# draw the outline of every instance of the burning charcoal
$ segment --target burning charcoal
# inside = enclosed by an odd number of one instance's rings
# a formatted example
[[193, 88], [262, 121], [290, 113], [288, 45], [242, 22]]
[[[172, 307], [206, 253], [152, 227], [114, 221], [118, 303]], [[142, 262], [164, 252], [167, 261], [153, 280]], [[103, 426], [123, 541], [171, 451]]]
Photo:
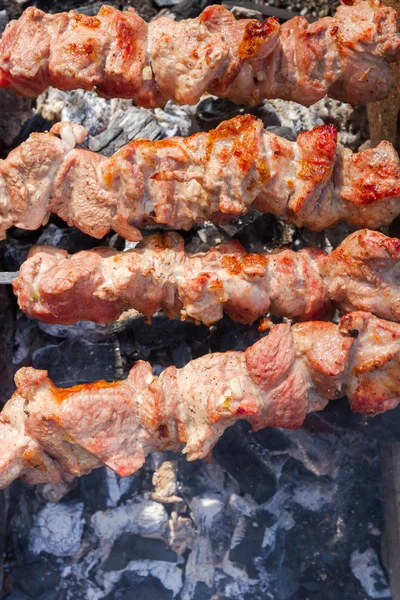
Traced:
[[98, 151], [108, 156], [112, 155], [117, 150], [122, 146], [134, 139], [145, 138], [152, 140], [160, 139], [162, 136], [162, 132], [154, 116], [148, 111], [144, 109], [131, 106], [128, 110], [120, 110], [115, 113], [105, 131], [89, 139], [89, 148], [94, 151]]
[[257, 19], [261, 21], [263, 20], [263, 16], [261, 12], [259, 12], [256, 8], [257, 5], [254, 2], [254, 8], [249, 8], [242, 6], [238, 3], [238, 5], [233, 6], [231, 9], [232, 14], [239, 19]]
[[[22, 126], [32, 114], [31, 106], [32, 101], [29, 99], [18, 97], [3, 88], [0, 91], [0, 104], [1, 108], [0, 115], [0, 157], [3, 158], [8, 152], [14, 141], [19, 135]], [[1, 23], [1, 11], [0, 13], [0, 25]]]
[[0, 34], [3, 32], [8, 22], [8, 18], [6, 10], [4, 10], [0, 9]]
[[259, 503], [265, 502], [275, 494], [277, 486], [275, 476], [269, 467], [252, 447], [251, 442], [251, 436], [245, 435], [241, 423], [238, 427], [234, 426], [227, 430], [213, 451], [214, 458], [239, 484], [241, 493], [248, 493]]
[[[15, 596], [16, 600], [23, 600], [24, 596], [30, 599], [40, 600], [43, 595], [57, 588], [61, 577], [53, 565], [46, 557], [42, 557], [23, 567], [19, 567], [13, 571], [11, 577], [15, 582], [16, 589], [12, 592]], [[20, 599], [18, 596], [20, 593]]]
[[196, 18], [205, 7], [209, 4], [208, 0], [182, 0], [178, 3], [173, 4], [170, 8], [170, 12], [175, 15], [177, 21], [190, 18]]
[[30, 600], [33, 598], [30, 596], [28, 596], [25, 594], [16, 590], [14, 590], [8, 597], [7, 595], [7, 600]]
[[108, 571], [112, 571], [124, 569], [131, 560], [153, 560], [171, 562], [177, 562], [177, 554], [171, 551], [164, 541], [157, 539], [146, 538], [135, 534], [126, 533], [121, 535], [116, 541], [106, 561], [102, 566], [103, 570]]
[[60, 385], [66, 387], [75, 385], [80, 382], [88, 382], [100, 379], [115, 380], [114, 349], [112, 343], [92, 344], [83, 340], [75, 339], [65, 340], [65, 341], [58, 345], [51, 345], [38, 349], [33, 355], [33, 363], [37, 369], [48, 369], [50, 376]]
[[264, 127], [281, 126], [281, 121], [277, 114], [273, 105], [269, 102], [265, 101], [255, 107], [250, 107], [236, 104], [226, 99], [216, 98], [211, 96], [199, 102], [197, 106], [195, 116], [201, 128], [207, 131], [216, 127], [223, 121], [238, 115], [247, 114], [252, 114], [262, 119]]
[[266, 528], [271, 531], [270, 527], [275, 525], [273, 517], [264, 511], [251, 518], [241, 517], [233, 534], [231, 547], [229, 553], [229, 561], [245, 566], [249, 578], [257, 578], [257, 572], [253, 560], [263, 553], [263, 550], [267, 545]]
[[34, 524], [30, 536], [30, 549], [34, 554], [38, 554], [44, 551], [59, 557], [72, 555], [79, 549], [83, 530], [84, 522], [82, 515], [84, 506], [83, 503], [63, 504], [55, 504], [49, 503], [34, 517]]
[[138, 497], [123, 504], [114, 509], [96, 512], [91, 518], [91, 524], [100, 544], [99, 550], [105, 559], [108, 556], [115, 541], [124, 533], [131, 533], [145, 535], [153, 534], [154, 538], [157, 534], [160, 538], [166, 532], [168, 524], [168, 518], [165, 508], [160, 504], [153, 501]]
[[134, 600], [173, 600], [181, 588], [182, 580], [181, 570], [173, 564], [163, 563], [156, 561], [132, 561], [128, 566], [128, 570], [119, 573], [121, 578], [121, 582], [118, 591], [107, 600], [132, 600], [132, 590], [134, 590]]
[[173, 6], [180, 3], [180, 0], [154, 0], [156, 5], [161, 8]]
[[193, 121], [194, 107], [183, 105], [179, 105], [172, 101], [168, 101], [163, 109], [158, 108], [154, 109], [154, 114], [165, 136], [169, 137], [176, 136], [187, 136], [193, 133]]
[[91, 136], [97, 136], [106, 129], [110, 121], [111, 115], [111, 103], [93, 93], [80, 90], [64, 93], [64, 105], [61, 111], [60, 120], [70, 121], [78, 123], [86, 128]]

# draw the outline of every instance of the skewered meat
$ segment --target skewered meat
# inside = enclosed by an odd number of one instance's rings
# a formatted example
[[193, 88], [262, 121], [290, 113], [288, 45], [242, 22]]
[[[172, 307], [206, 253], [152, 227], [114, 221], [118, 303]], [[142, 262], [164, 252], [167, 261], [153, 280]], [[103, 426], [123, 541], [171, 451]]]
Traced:
[[347, 395], [353, 410], [371, 416], [396, 407], [400, 399], [400, 325], [379, 319], [366, 312], [355, 312], [343, 317], [338, 325], [327, 322], [310, 321], [295, 325], [282, 324], [274, 327], [270, 333], [244, 352], [230, 352], [207, 355], [192, 361], [179, 371], [171, 365], [157, 378], [153, 376], [150, 364], [139, 360], [125, 380], [112, 383], [101, 381], [66, 389], [56, 388], [45, 372], [25, 367], [16, 373], [17, 390], [0, 415], [0, 486], [5, 487], [19, 476], [31, 483], [57, 482], [66, 477], [82, 475], [103, 464], [125, 477], [141, 467], [148, 453], [169, 449], [178, 450], [185, 444], [184, 452], [190, 460], [205, 458], [225, 429], [239, 419], [246, 419], [255, 430], [266, 427], [299, 428], [308, 412], [322, 409], [328, 400]]
[[397, 36], [396, 11], [380, 5], [377, 0], [347, 0], [345, 6], [339, 7], [334, 18], [327, 17], [309, 25], [304, 17], [295, 17], [280, 27], [276, 19], [270, 18], [263, 23], [256, 20], [236, 20], [230, 12], [218, 5], [208, 7], [198, 18], [178, 22], [163, 16], [147, 25], [132, 8], [122, 12], [110, 6], [103, 6], [95, 18], [73, 12], [50, 15], [30, 6], [19, 20], [9, 23], [0, 41], [0, 84], [22, 95], [36, 96], [51, 85], [63, 90], [78, 89], [94, 90], [107, 97], [132, 98], [137, 105], [148, 107], [163, 106], [168, 99], [187, 104], [196, 104], [205, 92], [228, 98], [238, 103], [256, 104], [264, 98], [280, 98], [310, 105], [327, 95], [356, 104], [374, 101], [387, 97], [391, 86], [390, 62], [400, 60], [400, 42]]
[[191, 319], [209, 325], [221, 319], [224, 311], [234, 320], [250, 324], [268, 312], [298, 320], [309, 320], [328, 316], [333, 307], [345, 312], [357, 309], [366, 310], [386, 319], [400, 321], [400, 281], [398, 275], [400, 260], [400, 240], [389, 238], [378, 232], [364, 230], [353, 233], [330, 255], [315, 249], [305, 249], [297, 253], [288, 249], [268, 254], [247, 254], [239, 242], [228, 242], [205, 253], [192, 255], [185, 254], [183, 240], [177, 233], [149, 236], [134, 250], [121, 253], [105, 246], [71, 255], [61, 249], [43, 246], [33, 247], [13, 284], [20, 307], [28, 315], [50, 323], [71, 324], [83, 319], [107, 324], [117, 319], [125, 308], [134, 308], [149, 318], [161, 308], [171, 318]]
[[294, 224], [318, 231], [344, 220], [361, 227], [377, 228], [392, 221], [400, 212], [400, 160], [390, 143], [382, 142], [378, 147], [354, 154], [337, 143], [337, 130], [331, 125], [319, 127], [299, 135], [296, 144], [264, 130], [262, 122], [251, 115], [234, 117], [208, 133], [198, 133], [187, 138], [171, 138], [153, 142], [146, 140], [132, 141], [109, 158], [84, 149], [75, 148], [75, 144], [83, 142], [87, 134], [83, 127], [69, 123], [57, 123], [49, 133], [35, 133], [0, 163], [0, 239], [12, 225], [26, 229], [35, 229], [47, 221], [50, 212], [56, 213], [68, 223], [97, 238], [103, 237], [111, 228], [127, 239], [137, 241], [142, 238], [138, 227], [165, 225], [174, 229], [189, 229], [193, 224], [210, 220], [217, 223], [225, 223], [254, 207], [264, 212], [271, 212]]

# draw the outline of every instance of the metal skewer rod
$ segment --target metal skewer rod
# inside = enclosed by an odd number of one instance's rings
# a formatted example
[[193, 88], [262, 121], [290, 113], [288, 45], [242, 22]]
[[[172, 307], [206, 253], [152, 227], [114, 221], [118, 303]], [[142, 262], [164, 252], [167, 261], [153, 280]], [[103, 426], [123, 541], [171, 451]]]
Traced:
[[11, 284], [12, 280], [16, 277], [18, 276], [18, 271], [16, 272], [0, 272], [0, 285], [5, 284]]

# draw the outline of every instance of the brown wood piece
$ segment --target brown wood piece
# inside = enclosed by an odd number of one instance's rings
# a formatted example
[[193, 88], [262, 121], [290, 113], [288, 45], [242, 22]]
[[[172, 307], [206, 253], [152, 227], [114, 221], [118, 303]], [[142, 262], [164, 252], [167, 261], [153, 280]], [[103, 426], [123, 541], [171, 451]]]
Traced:
[[[393, 75], [393, 81], [392, 90], [388, 98], [382, 101], [371, 103], [367, 107], [370, 130], [370, 134], [372, 145], [375, 146], [382, 140], [387, 140], [395, 145], [396, 141], [396, 137], [398, 116], [400, 109], [400, 63], [393, 63], [391, 67]], [[382, 0], [384, 5], [394, 8], [399, 14], [399, 23], [400, 21], [400, 0]]]
[[385, 442], [381, 444], [381, 465], [383, 481], [384, 527], [383, 552], [387, 569], [389, 573], [392, 600], [400, 600], [400, 444]]

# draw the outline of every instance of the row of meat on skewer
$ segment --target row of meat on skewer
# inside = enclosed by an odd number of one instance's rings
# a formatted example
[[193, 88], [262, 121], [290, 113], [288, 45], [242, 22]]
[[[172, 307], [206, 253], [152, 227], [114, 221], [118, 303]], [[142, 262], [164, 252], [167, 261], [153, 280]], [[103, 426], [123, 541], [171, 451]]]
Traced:
[[[132, 308], [149, 318], [160, 309], [168, 316], [212, 325], [226, 313], [235, 320], [249, 325], [269, 313], [300, 322], [296, 324], [261, 322], [260, 331], [270, 331], [246, 351], [211, 354], [189, 362], [182, 370], [171, 366], [156, 378], [149, 363], [138, 362], [124, 381], [85, 384], [57, 389], [45, 372], [25, 367], [16, 373], [17, 390], [0, 415], [0, 488], [20, 477], [31, 483], [55, 482], [84, 474], [104, 463], [124, 477], [141, 467], [149, 452], [183, 448], [190, 460], [205, 457], [228, 426], [244, 418], [254, 427], [301, 427], [307, 412], [323, 409], [327, 402], [346, 395], [353, 410], [371, 416], [398, 406], [400, 394], [400, 241], [375, 231], [400, 214], [400, 159], [389, 142], [356, 154], [338, 144], [336, 128], [329, 125], [301, 133], [293, 143], [264, 130], [262, 122], [249, 115], [223, 122], [217, 129], [185, 138], [133, 141], [109, 158], [80, 147], [87, 134], [83, 127], [65, 122], [54, 125], [49, 133], [35, 133], [0, 162], [0, 237], [12, 226], [36, 230], [54, 213], [91, 236], [101, 238], [112, 229], [139, 246], [121, 253], [105, 246], [71, 255], [55, 247], [34, 246], [12, 285], [25, 314], [50, 323], [71, 324], [83, 319], [108, 324]], [[62, 89], [95, 89], [104, 95], [130, 98], [146, 107], [162, 106], [167, 99], [194, 104], [206, 92], [250, 104], [277, 97], [309, 105], [325, 95], [356, 103], [374, 101], [389, 94], [391, 79], [389, 62], [400, 59], [395, 11], [371, 0], [344, 3], [334, 16], [310, 25], [301, 17], [280, 26], [277, 21], [238, 21], [222, 6], [209, 7], [196, 19], [178, 22], [163, 17], [147, 25], [135, 12], [103, 7], [96, 18], [69, 14], [48, 15], [32, 7], [8, 26], [0, 41], [0, 85], [33, 97], [52, 84]], [[253, 209], [280, 216], [283, 220], [318, 231], [344, 220], [363, 229], [352, 234], [329, 255], [315, 248], [295, 252], [287, 248], [261, 254], [248, 254], [238, 242], [227, 242], [204, 253], [188, 254], [178, 233], [153, 234], [142, 240], [142, 228], [164, 226], [182, 230], [207, 221], [223, 224]], [[343, 315], [338, 325], [328, 322], [337, 309]]]

